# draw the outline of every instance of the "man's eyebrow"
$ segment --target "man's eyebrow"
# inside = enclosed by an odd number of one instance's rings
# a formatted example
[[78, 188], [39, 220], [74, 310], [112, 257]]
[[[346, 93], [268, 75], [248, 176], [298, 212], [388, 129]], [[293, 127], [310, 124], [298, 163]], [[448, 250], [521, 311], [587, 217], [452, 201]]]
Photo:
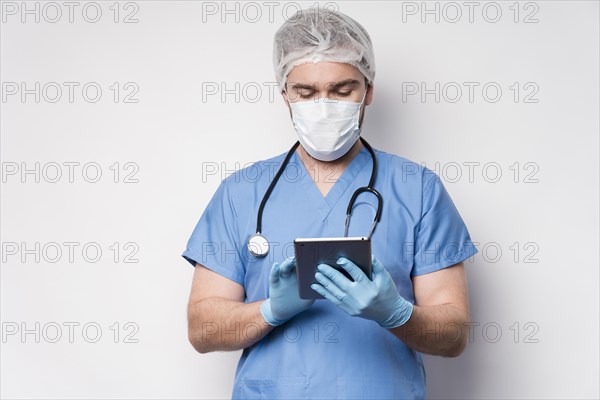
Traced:
[[339, 82], [331, 83], [327, 86], [332, 90], [335, 90], [345, 86], [355, 86], [361, 83], [359, 81], [355, 79], [347, 79]]
[[[337, 82], [332, 82], [325, 85], [330, 90], [336, 90], [342, 87], [347, 86], [355, 86], [361, 83], [361, 82], [355, 79], [347, 79]], [[294, 89], [299, 89], [318, 90], [318, 84], [293, 83], [291, 86]]]
[[300, 83], [294, 83], [290, 86], [294, 89], [303, 89], [316, 90], [318, 85], [314, 84], [315, 85]]

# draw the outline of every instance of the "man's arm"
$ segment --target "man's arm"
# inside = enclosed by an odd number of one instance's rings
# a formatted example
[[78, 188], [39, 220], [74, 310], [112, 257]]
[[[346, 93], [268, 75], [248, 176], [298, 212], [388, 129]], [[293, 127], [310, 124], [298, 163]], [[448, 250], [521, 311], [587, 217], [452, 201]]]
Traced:
[[463, 261], [453, 266], [430, 273], [413, 277], [413, 284], [415, 299], [415, 303], [411, 317], [405, 324], [389, 330], [395, 335], [416, 351], [434, 355], [453, 357], [460, 355], [466, 346], [470, 317], [467, 282]]
[[199, 353], [207, 353], [213, 351], [231, 351], [247, 348], [261, 339], [274, 328], [265, 321], [260, 311], [260, 305], [264, 300], [251, 303], [244, 303], [244, 289], [241, 285], [214, 272], [200, 264], [196, 263], [188, 306], [188, 337], [190, 342]]

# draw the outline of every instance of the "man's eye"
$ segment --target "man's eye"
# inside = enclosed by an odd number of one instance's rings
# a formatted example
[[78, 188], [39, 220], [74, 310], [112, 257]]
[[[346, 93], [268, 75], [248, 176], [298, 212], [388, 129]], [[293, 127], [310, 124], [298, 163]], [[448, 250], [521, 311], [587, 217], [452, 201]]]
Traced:
[[313, 97], [314, 96], [314, 92], [308, 93], [304, 92], [306, 93], [299, 93], [299, 97], [302, 99], [308, 99]]
[[353, 91], [347, 91], [345, 92], [337, 92], [337, 96], [338, 95], [341, 97], [345, 97], [349, 96], [352, 92]]

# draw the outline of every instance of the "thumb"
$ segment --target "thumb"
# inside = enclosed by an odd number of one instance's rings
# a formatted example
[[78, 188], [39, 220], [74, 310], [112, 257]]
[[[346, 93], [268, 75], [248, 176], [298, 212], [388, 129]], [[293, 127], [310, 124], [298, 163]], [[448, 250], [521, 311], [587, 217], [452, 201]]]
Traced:
[[279, 272], [280, 274], [279, 268], [279, 264], [276, 262], [275, 262], [272, 267], [271, 271], [270, 272], [270, 279], [269, 277], [270, 284], [276, 284], [279, 280]]
[[295, 265], [295, 260], [294, 256], [289, 258], [285, 259], [282, 263], [280, 267], [281, 275], [282, 278], [287, 278], [291, 273]]
[[384, 270], [384, 268], [380, 261], [374, 256], [376, 255], [372, 255], [372, 267], [373, 275], [380, 275]]

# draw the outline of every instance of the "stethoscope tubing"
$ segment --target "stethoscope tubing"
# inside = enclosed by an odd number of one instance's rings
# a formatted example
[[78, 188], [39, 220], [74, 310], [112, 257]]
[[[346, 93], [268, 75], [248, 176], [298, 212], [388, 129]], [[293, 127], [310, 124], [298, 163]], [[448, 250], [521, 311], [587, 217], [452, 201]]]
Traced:
[[[250, 252], [254, 255], [260, 257], [265, 256], [268, 252], [268, 243], [262, 234], [262, 215], [267, 202], [279, 179], [283, 173], [293, 154], [299, 145], [299, 140], [290, 149], [264, 195], [259, 206], [257, 217], [256, 229], [256, 233], [251, 236], [248, 241], [248, 247]], [[358, 188], [353, 194], [347, 207], [344, 237], [347, 237], [352, 210], [358, 195], [364, 192], [369, 192], [376, 196], [378, 203], [376, 214], [367, 238], [371, 238], [377, 224], [381, 218], [383, 202], [382, 196], [374, 187], [377, 174], [377, 169], [378, 165], [376, 155], [373, 149], [367, 141], [362, 137], [359, 138], [370, 154], [372, 159], [372, 171], [368, 186]], [[255, 238], [259, 241], [254, 242]]]

